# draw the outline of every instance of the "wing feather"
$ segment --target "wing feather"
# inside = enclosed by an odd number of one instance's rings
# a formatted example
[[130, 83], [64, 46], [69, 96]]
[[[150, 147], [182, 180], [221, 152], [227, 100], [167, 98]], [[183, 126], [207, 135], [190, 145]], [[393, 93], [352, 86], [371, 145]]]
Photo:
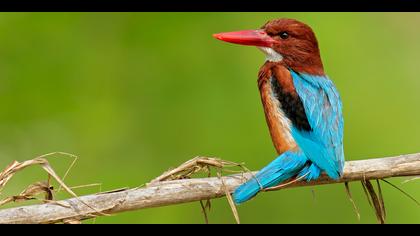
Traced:
[[291, 70], [291, 73], [296, 91], [302, 101], [308, 121], [312, 129], [309, 131], [302, 130], [292, 126], [292, 135], [299, 146], [308, 158], [328, 174], [332, 178], [336, 179], [340, 177], [343, 171], [344, 162], [343, 141], [343, 126], [342, 105], [340, 97], [337, 90], [331, 80], [326, 76], [314, 76], [306, 74], [297, 73]]

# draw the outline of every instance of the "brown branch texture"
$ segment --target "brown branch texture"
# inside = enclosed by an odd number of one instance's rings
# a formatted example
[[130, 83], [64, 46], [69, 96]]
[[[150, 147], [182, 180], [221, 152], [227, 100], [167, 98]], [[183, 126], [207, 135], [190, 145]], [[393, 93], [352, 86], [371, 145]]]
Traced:
[[[135, 188], [95, 194], [53, 202], [12, 208], [0, 210], [0, 223], [49, 223], [74, 222], [99, 216], [113, 214], [126, 211], [130, 211], [147, 208], [158, 207], [223, 197], [227, 191], [231, 192], [238, 186], [253, 177], [254, 172], [221, 177], [200, 178], [160, 181], [153, 181], [145, 187]], [[310, 182], [294, 182], [289, 185], [285, 186], [285, 188], [339, 183], [363, 180], [380, 179], [403, 176], [416, 176], [420, 175], [420, 153], [392, 157], [353, 161], [346, 162], [343, 177], [336, 181], [330, 179], [324, 175], [316, 181]]]

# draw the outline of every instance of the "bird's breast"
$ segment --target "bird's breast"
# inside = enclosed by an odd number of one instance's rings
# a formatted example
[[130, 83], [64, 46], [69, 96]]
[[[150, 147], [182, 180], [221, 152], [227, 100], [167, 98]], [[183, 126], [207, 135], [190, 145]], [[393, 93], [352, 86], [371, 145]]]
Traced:
[[274, 146], [279, 154], [289, 150], [297, 148], [297, 145], [291, 134], [291, 130], [292, 122], [283, 110], [284, 106], [281, 102], [279, 98], [281, 89], [276, 78], [271, 75], [260, 87], [260, 92], [265, 114], [266, 119]]

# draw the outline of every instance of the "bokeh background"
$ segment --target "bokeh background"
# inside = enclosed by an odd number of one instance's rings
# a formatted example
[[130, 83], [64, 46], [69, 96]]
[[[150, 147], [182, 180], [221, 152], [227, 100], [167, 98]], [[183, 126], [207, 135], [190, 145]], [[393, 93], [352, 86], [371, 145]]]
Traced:
[[[72, 186], [100, 183], [102, 191], [123, 187], [135, 187], [147, 182], [168, 169], [198, 155], [214, 156], [237, 162], [245, 162], [247, 167], [254, 170], [261, 168], [276, 156], [268, 133], [256, 84], [258, 70], [265, 58], [257, 49], [223, 43], [210, 37], [216, 32], [258, 28], [271, 18], [286, 17], [295, 18], [311, 25], [317, 34], [326, 71], [336, 84], [343, 98], [345, 121], [345, 151], [347, 160], [353, 160], [420, 152], [420, 39], [420, 13], [0, 13], [0, 166], [4, 167], [14, 160], [21, 161], [51, 152], [62, 151], [80, 156], [65, 182]], [[361, 218], [359, 222], [342, 185], [334, 185], [292, 189], [261, 194], [253, 200], [238, 207], [242, 223], [376, 223], [376, 218], [368, 203], [359, 183], [351, 183], [354, 200], [360, 209]], [[181, 205], [124, 213], [109, 217], [102, 217], [91, 223], [205, 223], [198, 202]], [[382, 184], [389, 223], [420, 223], [420, 207], [392, 187]], [[46, 174], [37, 167], [32, 167], [16, 175], [3, 192], [1, 198], [18, 193], [31, 183], [45, 179]], [[226, 199], [214, 200], [209, 216], [210, 223], [235, 223]], [[420, 199], [419, 181], [402, 184], [403, 177], [390, 180], [418, 199]], [[63, 174], [71, 162], [70, 158], [58, 156], [50, 160], [57, 172]], [[100, 190], [98, 186], [76, 190], [78, 194], [94, 193]], [[69, 195], [57, 194], [61, 199]]]

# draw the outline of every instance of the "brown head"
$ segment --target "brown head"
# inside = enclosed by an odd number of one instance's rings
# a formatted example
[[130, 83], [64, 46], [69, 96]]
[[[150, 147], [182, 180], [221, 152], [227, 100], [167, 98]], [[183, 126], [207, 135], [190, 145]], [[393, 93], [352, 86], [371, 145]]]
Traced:
[[215, 34], [213, 36], [217, 39], [232, 43], [244, 45], [256, 46], [264, 52], [267, 56], [267, 60], [281, 63], [297, 72], [301, 72], [316, 75], [323, 75], [324, 73], [317, 40], [313, 31], [308, 25], [293, 19], [282, 18], [269, 21], [260, 29], [256, 30], [248, 30]]

